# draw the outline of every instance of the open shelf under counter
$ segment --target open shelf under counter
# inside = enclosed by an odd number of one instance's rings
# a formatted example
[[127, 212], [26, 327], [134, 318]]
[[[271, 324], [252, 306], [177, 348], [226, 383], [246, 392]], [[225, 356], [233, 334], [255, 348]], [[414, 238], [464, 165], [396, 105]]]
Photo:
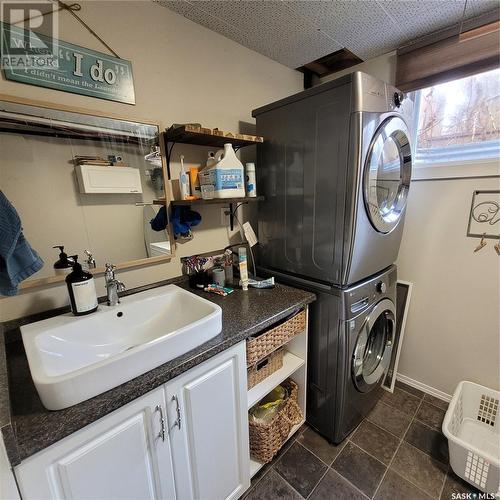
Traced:
[[248, 401], [248, 408], [250, 408], [270, 392], [278, 385], [285, 380], [305, 364], [305, 360], [285, 350], [283, 360], [283, 367], [273, 373], [248, 391], [247, 395]]
[[[254, 460], [250, 457], [250, 477], [252, 478], [265, 464], [262, 463]], [[285, 443], [296, 433], [305, 422], [305, 419], [298, 424], [293, 427]]]

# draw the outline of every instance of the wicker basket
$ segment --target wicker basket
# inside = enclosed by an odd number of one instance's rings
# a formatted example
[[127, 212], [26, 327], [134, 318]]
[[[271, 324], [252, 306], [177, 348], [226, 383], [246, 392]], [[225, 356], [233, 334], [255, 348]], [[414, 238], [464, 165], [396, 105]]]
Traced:
[[271, 461], [286, 441], [290, 433], [293, 426], [299, 424], [303, 419], [302, 411], [298, 404], [298, 389], [297, 384], [289, 379], [280, 384], [288, 390], [289, 396], [283, 406], [270, 423], [258, 423], [249, 421], [250, 453], [253, 459], [263, 463], [267, 463]]
[[261, 361], [248, 368], [247, 373], [247, 387], [250, 389], [278, 370], [283, 366], [284, 349], [279, 349], [268, 356]]
[[247, 366], [249, 367], [260, 361], [274, 351], [288, 342], [291, 338], [304, 331], [306, 324], [306, 312], [303, 310], [298, 313], [279, 325], [256, 337], [251, 338], [247, 340]]

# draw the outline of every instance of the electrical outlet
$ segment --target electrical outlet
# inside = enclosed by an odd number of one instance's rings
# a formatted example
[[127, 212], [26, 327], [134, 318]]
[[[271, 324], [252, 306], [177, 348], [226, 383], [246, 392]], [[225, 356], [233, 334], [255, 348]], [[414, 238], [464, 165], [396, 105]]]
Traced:
[[225, 207], [220, 209], [221, 225], [224, 226], [229, 226], [229, 208], [227, 207]]

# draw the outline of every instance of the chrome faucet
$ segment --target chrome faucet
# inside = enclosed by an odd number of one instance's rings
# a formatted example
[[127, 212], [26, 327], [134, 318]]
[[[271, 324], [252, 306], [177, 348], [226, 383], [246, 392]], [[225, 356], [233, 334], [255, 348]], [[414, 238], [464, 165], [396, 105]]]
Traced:
[[124, 284], [115, 277], [115, 272], [116, 266], [106, 263], [105, 268], [105, 279], [107, 295], [107, 300], [108, 306], [114, 306], [120, 303], [119, 293], [126, 289]]

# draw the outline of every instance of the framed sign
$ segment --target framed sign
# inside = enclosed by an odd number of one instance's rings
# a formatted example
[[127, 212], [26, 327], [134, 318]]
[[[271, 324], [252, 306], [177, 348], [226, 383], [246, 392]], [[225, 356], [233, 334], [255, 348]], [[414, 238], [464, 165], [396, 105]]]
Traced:
[[[6, 79], [52, 89], [135, 105], [135, 96], [131, 63], [132, 62], [27, 30], [5, 23], [0, 23], [1, 35], [1, 51], [2, 67]], [[56, 48], [52, 54], [40, 56], [40, 50], [44, 47]]]

